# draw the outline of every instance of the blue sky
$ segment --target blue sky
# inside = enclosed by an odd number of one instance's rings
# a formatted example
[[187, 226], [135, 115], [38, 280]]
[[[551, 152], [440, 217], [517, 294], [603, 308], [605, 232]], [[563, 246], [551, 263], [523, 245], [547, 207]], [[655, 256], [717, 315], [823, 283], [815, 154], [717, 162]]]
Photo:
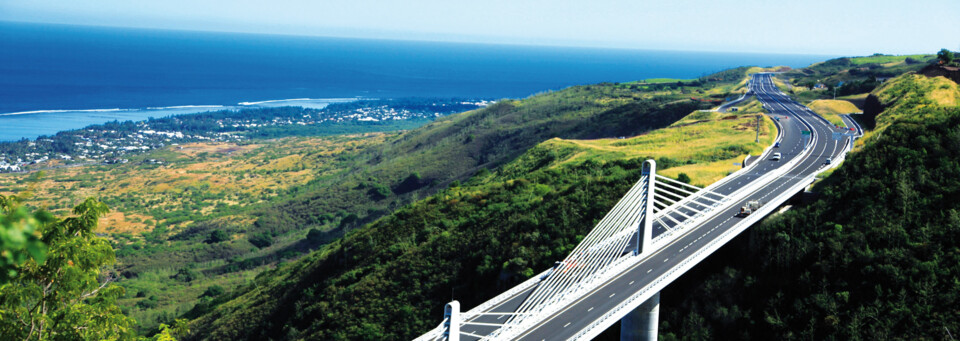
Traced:
[[0, 0], [0, 20], [132, 27], [372, 38], [649, 49], [850, 55], [864, 55], [876, 52], [898, 54], [934, 52], [942, 47], [960, 51], [960, 0], [895, 1], [829, 0], [779, 1], [775, 0], [665, 0], [659, 1], [637, 0], [486, 0], [482, 1], [432, 0], [377, 1], [373, 0], [259, 0], [93, 0], [75, 1], [53, 0]]

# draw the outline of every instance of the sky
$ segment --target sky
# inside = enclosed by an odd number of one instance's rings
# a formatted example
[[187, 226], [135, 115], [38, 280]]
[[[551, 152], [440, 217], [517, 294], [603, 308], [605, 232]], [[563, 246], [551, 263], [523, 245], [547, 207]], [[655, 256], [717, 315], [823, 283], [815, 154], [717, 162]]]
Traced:
[[91, 0], [75, 1], [53, 0], [0, 0], [0, 21], [13, 21], [108, 26], [365, 38], [572, 46], [639, 49], [845, 55], [933, 53], [941, 48], [960, 50], [960, 0], [809, 0], [797, 1], [761, 0], [482, 0], [269, 0]]

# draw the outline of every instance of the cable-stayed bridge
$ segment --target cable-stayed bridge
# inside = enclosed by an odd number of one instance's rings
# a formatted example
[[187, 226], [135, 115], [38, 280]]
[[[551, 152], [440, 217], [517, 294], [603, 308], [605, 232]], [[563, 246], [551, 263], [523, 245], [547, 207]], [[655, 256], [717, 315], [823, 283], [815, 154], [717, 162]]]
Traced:
[[[772, 146], [750, 164], [704, 189], [656, 174], [656, 164], [651, 160], [645, 162], [640, 179], [566, 258], [539, 274], [478, 306], [463, 312], [457, 301], [447, 304], [441, 325], [416, 340], [589, 340], [621, 320], [621, 339], [656, 339], [660, 290], [813, 182], [815, 175], [839, 163], [861, 132], [855, 122], [844, 116], [844, 121], [854, 129], [836, 127], [779, 91], [774, 84], [770, 74], [760, 73], [752, 77], [749, 94], [758, 98], [778, 125], [777, 147]], [[752, 201], [763, 203], [753, 213], [745, 216], [738, 215], [741, 207]], [[770, 157], [774, 152], [783, 155], [777, 161]]]

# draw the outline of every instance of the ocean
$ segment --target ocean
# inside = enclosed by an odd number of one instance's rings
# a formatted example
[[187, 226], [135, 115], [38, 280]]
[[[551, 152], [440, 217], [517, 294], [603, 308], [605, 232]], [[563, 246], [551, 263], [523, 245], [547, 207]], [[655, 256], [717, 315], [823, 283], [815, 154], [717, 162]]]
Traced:
[[0, 22], [0, 141], [17, 140], [114, 120], [134, 120], [227, 108], [291, 105], [320, 108], [328, 103], [354, 98], [451, 97], [495, 99], [517, 98], [579, 84], [629, 81], [656, 77], [692, 78], [740, 65], [785, 65], [799, 68], [830, 57], [826, 56], [634, 50], [376, 40], [117, 28]]

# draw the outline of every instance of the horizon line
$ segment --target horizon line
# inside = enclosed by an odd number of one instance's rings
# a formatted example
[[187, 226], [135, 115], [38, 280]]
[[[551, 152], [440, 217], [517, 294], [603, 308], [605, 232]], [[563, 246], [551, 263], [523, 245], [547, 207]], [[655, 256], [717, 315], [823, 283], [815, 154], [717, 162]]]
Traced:
[[[240, 30], [196, 29], [144, 26], [130, 26], [103, 24], [88, 24], [0, 19], [0, 23], [20, 24], [46, 26], [57, 26], [137, 30], [156, 31], [210, 33], [291, 37], [341, 39], [349, 39], [375, 41], [415, 42], [478, 45], [569, 48], [574, 49], [603, 50], [678, 52], [696, 52], [738, 54], [736, 53], [754, 54], [831, 57], [836, 58], [862, 57], [837, 53], [801, 53], [746, 50], [737, 51], [727, 50], [698, 49], [642, 48], [607, 45], [593, 45], [569, 43], [533, 42], [486, 41], [466, 39], [461, 40], [436, 38], [393, 38], [362, 36], [334, 35], [285, 32], [265, 32]], [[864, 56], [869, 56], [877, 53], [896, 56], [918, 54], [923, 53], [894, 54], [875, 52]], [[478, 38], [495, 39], [500, 37], [478, 37]]]

